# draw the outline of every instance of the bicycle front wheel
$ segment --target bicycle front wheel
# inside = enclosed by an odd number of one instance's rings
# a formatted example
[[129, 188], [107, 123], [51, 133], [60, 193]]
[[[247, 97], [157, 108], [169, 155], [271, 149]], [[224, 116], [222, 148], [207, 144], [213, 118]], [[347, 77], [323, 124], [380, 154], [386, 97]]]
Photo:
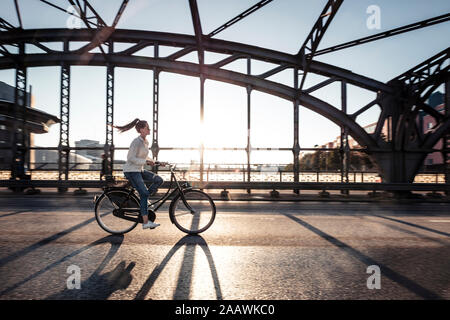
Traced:
[[186, 233], [191, 234], [197, 234], [203, 232], [209, 228], [214, 221], [216, 213], [216, 207], [211, 197], [207, 194], [199, 190], [183, 190], [184, 200], [181, 194], [178, 194], [173, 200], [170, 213], [173, 222], [177, 228]]
[[[141, 208], [136, 198], [132, 196], [128, 197], [128, 192], [121, 190], [112, 190], [104, 193], [98, 200], [95, 207], [95, 216], [98, 223], [102, 229], [112, 234], [123, 234], [128, 232], [135, 228], [138, 222], [126, 220], [115, 214], [113, 211], [121, 206], [125, 208], [131, 208], [136, 209]], [[138, 217], [138, 213], [136, 213], [136, 218]]]

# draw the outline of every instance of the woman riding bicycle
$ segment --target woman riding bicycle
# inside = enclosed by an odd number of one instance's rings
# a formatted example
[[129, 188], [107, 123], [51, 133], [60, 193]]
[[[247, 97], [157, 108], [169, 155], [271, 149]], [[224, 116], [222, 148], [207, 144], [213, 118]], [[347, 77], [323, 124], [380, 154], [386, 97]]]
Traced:
[[[125, 176], [131, 184], [138, 192], [140, 196], [140, 213], [143, 219], [143, 229], [153, 229], [161, 225], [148, 220], [148, 198], [156, 193], [159, 187], [163, 183], [163, 179], [154, 173], [142, 168], [146, 164], [154, 166], [155, 162], [152, 158], [148, 156], [149, 152], [149, 143], [145, 136], [150, 135], [150, 129], [147, 121], [136, 118], [135, 120], [123, 126], [115, 126], [121, 133], [129, 130], [134, 127], [139, 134], [131, 143], [127, 156], [127, 160], [123, 167], [123, 171]], [[144, 180], [152, 183], [150, 187], [147, 190]], [[160, 164], [163, 166], [166, 164], [162, 163]]]

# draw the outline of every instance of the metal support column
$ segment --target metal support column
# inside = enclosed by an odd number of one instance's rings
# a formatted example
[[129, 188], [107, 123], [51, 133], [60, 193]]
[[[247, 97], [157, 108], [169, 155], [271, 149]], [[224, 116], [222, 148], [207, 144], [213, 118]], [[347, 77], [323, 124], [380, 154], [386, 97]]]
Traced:
[[[151, 151], [152, 151], [152, 158], [157, 161], [160, 148], [159, 147], [158, 131], [159, 117], [159, 76], [160, 70], [157, 68], [153, 68], [153, 127]], [[154, 57], [157, 58], [159, 57], [159, 49], [158, 44], [155, 44], [154, 49]], [[157, 173], [159, 167], [153, 166], [153, 172]]]
[[[349, 167], [349, 155], [348, 132], [348, 126], [341, 126], [340, 152], [341, 156], [341, 182], [349, 183], [348, 171]], [[341, 108], [343, 113], [347, 115], [347, 83], [343, 80], [341, 83]], [[342, 190], [341, 193], [348, 194], [348, 190]]]
[[[299, 100], [295, 99], [293, 104], [294, 114], [294, 143], [292, 151], [293, 151], [293, 164], [294, 182], [299, 182], [299, 178], [300, 164], [299, 159], [300, 155], [299, 134]], [[299, 85], [298, 78], [298, 68], [294, 68], [294, 90], [298, 90]], [[294, 189], [294, 193], [299, 194], [301, 190], [297, 189]]]
[[[113, 117], [114, 111], [114, 66], [109, 64], [107, 66], [107, 73], [106, 104], [106, 139], [104, 147], [104, 157], [105, 165], [102, 169], [104, 170], [105, 180], [112, 179], [113, 175], [114, 155], [113, 125], [114, 125]], [[110, 49], [111, 51], [112, 42], [110, 45]]]
[[[25, 166], [27, 150], [26, 140], [27, 141], [25, 125], [26, 125], [26, 112], [27, 96], [26, 92], [27, 82], [27, 69], [19, 63], [16, 68], [15, 87], [15, 93], [14, 118], [11, 136], [11, 177], [13, 180], [25, 178]], [[19, 55], [22, 56], [25, 54], [24, 43], [18, 43]]]
[[200, 182], [203, 183], [204, 163], [204, 103], [204, 84], [205, 80], [204, 69], [204, 56], [203, 39], [203, 35], [200, 18], [199, 12], [196, 0], [189, 0], [190, 11], [194, 28], [196, 44], [197, 45], [198, 59], [200, 70], [200, 141]]
[[[246, 148], [247, 158], [247, 182], [251, 182], [251, 148], [251, 94], [252, 88], [249, 84], [246, 88], [247, 94], [247, 144]], [[251, 59], [247, 57], [247, 74], [251, 76]], [[247, 189], [247, 193], [249, 194], [251, 193], [251, 189]]]
[[204, 164], [204, 134], [205, 136], [204, 127], [204, 89], [205, 77], [202, 73], [200, 76], [200, 129], [201, 127], [200, 134], [200, 141], [201, 139], [200, 148], [200, 180], [201, 184], [203, 182]]
[[[446, 134], [444, 137], [443, 144], [444, 153], [443, 153], [445, 180], [445, 184], [450, 184], [450, 134]], [[450, 115], [450, 77], [447, 77], [445, 84], [445, 116], [447, 119]], [[450, 193], [446, 192], [447, 197]]]
[[[69, 176], [69, 162], [70, 148], [69, 144], [70, 102], [70, 66], [66, 63], [62, 63], [61, 66], [60, 91], [60, 139], [58, 149], [59, 167], [58, 165], [59, 173], [59, 180], [68, 180]], [[64, 43], [64, 51], [67, 52], [68, 50], [68, 43], [66, 40]], [[67, 188], [58, 188], [59, 192], [63, 192], [67, 191]]]

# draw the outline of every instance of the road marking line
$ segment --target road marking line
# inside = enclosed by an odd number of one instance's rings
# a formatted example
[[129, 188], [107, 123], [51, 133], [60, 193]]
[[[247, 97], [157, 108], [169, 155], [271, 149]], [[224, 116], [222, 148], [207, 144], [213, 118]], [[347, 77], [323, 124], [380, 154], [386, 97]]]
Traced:
[[445, 223], [450, 223], [450, 220], [429, 220], [430, 222]]

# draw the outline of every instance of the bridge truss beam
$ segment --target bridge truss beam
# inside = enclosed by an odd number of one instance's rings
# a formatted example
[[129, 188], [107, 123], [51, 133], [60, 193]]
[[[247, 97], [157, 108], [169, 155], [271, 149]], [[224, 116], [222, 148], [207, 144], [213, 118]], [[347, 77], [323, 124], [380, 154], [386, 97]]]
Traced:
[[327, 48], [318, 50], [313, 54], [307, 54], [307, 57], [310, 58], [329, 53], [359, 45], [383, 39], [426, 27], [445, 22], [450, 21], [450, 13], [442, 15], [400, 27], [386, 31], [373, 35], [366, 37], [361, 38], [337, 45], [332, 46]]
[[302, 90], [310, 67], [311, 61], [318, 47], [321, 40], [336, 14], [339, 8], [343, 2], [343, 0], [329, 0], [326, 4], [320, 15], [306, 39], [304, 43], [297, 54], [302, 61], [303, 67], [303, 74], [299, 90]]
[[[447, 114], [438, 112], [424, 102], [435, 89], [446, 82], [449, 76], [450, 60], [450, 47], [441, 52], [388, 82], [399, 93], [395, 95], [388, 95], [381, 93], [378, 98], [382, 111], [373, 137], [381, 148], [390, 152], [375, 152], [375, 156], [382, 168], [385, 180], [389, 182], [413, 182], [416, 174], [422, 165], [427, 155], [441, 138], [447, 135], [450, 129], [450, 118]], [[432, 129], [424, 134], [420, 119], [420, 111], [435, 118], [436, 123]], [[382, 128], [387, 123], [387, 137], [382, 137]]]

